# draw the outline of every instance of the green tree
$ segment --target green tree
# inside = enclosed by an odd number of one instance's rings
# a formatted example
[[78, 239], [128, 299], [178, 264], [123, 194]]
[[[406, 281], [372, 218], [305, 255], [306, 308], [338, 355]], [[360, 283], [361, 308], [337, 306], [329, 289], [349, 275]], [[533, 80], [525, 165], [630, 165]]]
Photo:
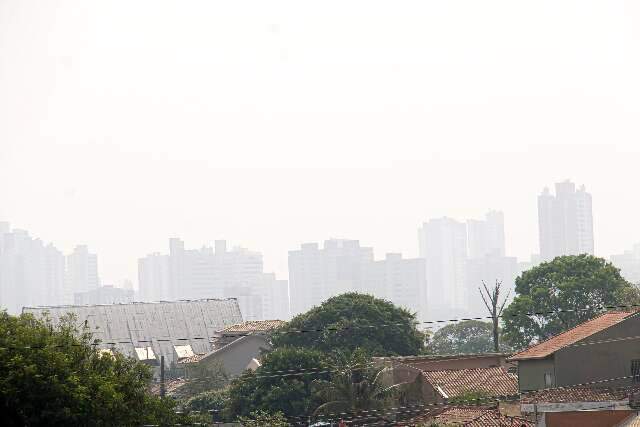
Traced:
[[121, 426], [151, 424], [173, 424], [179, 421], [170, 401], [151, 395], [147, 390], [153, 374], [149, 367], [120, 354], [110, 355], [99, 352], [90, 334], [77, 329], [72, 317], [65, 319], [57, 326], [29, 315], [12, 316], [0, 311], [0, 412], [2, 416], [3, 426], [36, 426], [79, 425]]
[[317, 351], [301, 348], [280, 348], [264, 355], [261, 366], [254, 372], [250, 371], [245, 372], [242, 376], [232, 381], [229, 388], [229, 400], [224, 411], [224, 419], [234, 420], [239, 416], [249, 416], [254, 411], [280, 412], [289, 417], [296, 417], [307, 416], [316, 408], [315, 387], [314, 383], [316, 379], [329, 378], [325, 370], [328, 366], [325, 355]]
[[[272, 339], [274, 347], [288, 346], [315, 349], [325, 352], [336, 350], [349, 353], [358, 349], [367, 351], [371, 355], [380, 356], [415, 355], [421, 353], [424, 347], [425, 335], [416, 328], [417, 324], [415, 315], [387, 301], [368, 295], [353, 293], [346, 293], [326, 300], [321, 305], [295, 317], [286, 325], [275, 332]], [[294, 331], [305, 331], [300, 334]]]
[[601, 258], [583, 254], [576, 256], [562, 256], [526, 271], [517, 279], [515, 288], [516, 296], [511, 304], [505, 310], [503, 316], [504, 338], [516, 348], [523, 348], [569, 329], [595, 316], [605, 306], [628, 304], [635, 304], [640, 300], [637, 288], [625, 280], [615, 266]]
[[434, 354], [444, 354], [465, 353], [463, 354], [494, 352], [493, 328], [491, 323], [474, 320], [470, 320], [449, 324], [436, 331], [431, 338], [427, 346], [427, 352]]
[[384, 409], [390, 407], [402, 384], [390, 386], [385, 385], [385, 374], [389, 375], [391, 372], [388, 368], [371, 366], [371, 359], [362, 351], [357, 351], [349, 355], [338, 355], [335, 360], [336, 366], [330, 375], [330, 379], [317, 381], [318, 395], [324, 402], [314, 411], [314, 415], [321, 419], [323, 414], [331, 418], [336, 418], [330, 414], [345, 412], [356, 419], [352, 421], [356, 424], [360, 421], [369, 423], [379, 420], [384, 413]]

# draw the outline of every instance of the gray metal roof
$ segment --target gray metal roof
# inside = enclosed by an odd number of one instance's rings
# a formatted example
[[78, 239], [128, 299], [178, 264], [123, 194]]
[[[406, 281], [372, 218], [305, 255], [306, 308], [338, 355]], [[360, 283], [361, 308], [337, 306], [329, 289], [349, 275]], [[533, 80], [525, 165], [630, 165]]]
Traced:
[[210, 342], [217, 332], [229, 326], [242, 322], [242, 317], [236, 299], [207, 299], [169, 302], [74, 306], [32, 307], [23, 307], [23, 313], [31, 313], [38, 317], [48, 316], [54, 324], [58, 323], [61, 317], [69, 313], [75, 314], [79, 325], [87, 324], [94, 336], [101, 341], [100, 348], [114, 348], [127, 356], [138, 357], [135, 348], [151, 347], [159, 363], [161, 356], [165, 356], [165, 364], [177, 363], [178, 356], [174, 347], [190, 345], [195, 353], [208, 353], [212, 348]]

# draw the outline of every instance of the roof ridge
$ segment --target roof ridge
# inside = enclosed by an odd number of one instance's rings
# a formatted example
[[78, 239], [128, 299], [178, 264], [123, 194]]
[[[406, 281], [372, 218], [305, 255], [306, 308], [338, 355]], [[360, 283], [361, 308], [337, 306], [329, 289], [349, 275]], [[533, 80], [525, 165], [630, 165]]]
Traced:
[[[640, 311], [636, 310], [629, 311], [621, 310], [609, 310], [603, 312], [596, 316], [583, 322], [576, 325], [564, 331], [551, 336], [548, 338], [535, 344], [531, 345], [525, 349], [518, 352], [507, 358], [509, 360], [517, 360], [516, 358], [521, 354], [526, 352], [551, 340], [568, 333], [585, 325], [590, 322], [594, 321], [606, 315], [627, 313], [628, 315], [621, 319], [620, 321], [624, 320], [630, 316], [638, 314]], [[584, 339], [596, 333], [601, 332], [615, 325], [620, 322], [617, 322], [576, 341], [573, 343], [567, 345], [571, 345]], [[565, 346], [560, 347], [563, 348], [567, 346]], [[552, 354], [556, 352], [554, 351]]]
[[472, 368], [454, 369], [456, 368], [442, 369], [430, 370], [426, 371], [419, 368], [414, 368], [426, 373], [435, 372], [452, 372], [475, 371], [483, 371], [495, 369], [500, 369], [506, 371], [504, 372], [509, 372], [502, 366], [493, 366], [491, 367], [480, 367]]

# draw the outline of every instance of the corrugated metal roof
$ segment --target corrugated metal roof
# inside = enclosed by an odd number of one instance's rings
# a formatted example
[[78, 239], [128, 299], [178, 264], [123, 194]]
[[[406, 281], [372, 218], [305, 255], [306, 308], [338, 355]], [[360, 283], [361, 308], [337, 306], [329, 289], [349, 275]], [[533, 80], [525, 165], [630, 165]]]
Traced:
[[235, 333], [265, 332], [273, 330], [284, 325], [286, 322], [279, 320], [265, 320], [261, 321], [247, 321], [230, 326], [219, 332], [226, 334]]
[[498, 367], [492, 368], [485, 368], [454, 370], [428, 371], [423, 371], [422, 374], [431, 385], [440, 393], [443, 398], [450, 398], [459, 396], [470, 391], [477, 391], [486, 393], [492, 396], [505, 396], [518, 394], [518, 384], [517, 377], [513, 374], [507, 372], [504, 368]]
[[217, 336], [219, 331], [231, 325], [242, 323], [242, 318], [237, 300], [233, 299], [205, 299], [168, 302], [78, 306], [42, 307], [25, 307], [22, 312], [33, 314], [38, 317], [48, 316], [54, 324], [59, 323], [61, 318], [69, 313], [75, 315], [80, 327], [86, 323], [94, 337], [100, 340], [100, 348], [113, 349], [131, 357], [137, 357], [137, 348], [151, 347], [158, 361], [164, 356], [166, 365], [179, 361], [174, 346], [190, 345], [194, 354], [209, 352], [212, 348], [211, 341]]
[[515, 361], [533, 359], [541, 359], [549, 356], [562, 348], [576, 343], [594, 334], [602, 331], [612, 326], [621, 322], [627, 318], [636, 314], [636, 312], [622, 311], [610, 311], [602, 314], [577, 326], [540, 343], [532, 346], [525, 350], [512, 356], [509, 360]]

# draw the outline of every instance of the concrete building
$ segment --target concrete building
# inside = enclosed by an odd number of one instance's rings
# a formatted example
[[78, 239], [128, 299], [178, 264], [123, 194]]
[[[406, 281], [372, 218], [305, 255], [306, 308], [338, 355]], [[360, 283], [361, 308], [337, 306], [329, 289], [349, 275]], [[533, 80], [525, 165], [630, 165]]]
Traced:
[[477, 259], [484, 258], [491, 255], [505, 257], [505, 242], [504, 219], [504, 213], [497, 211], [490, 211], [485, 216], [485, 220], [477, 220], [471, 219], [467, 221], [468, 257], [472, 259]]
[[71, 254], [66, 257], [65, 286], [66, 290], [65, 303], [71, 302], [75, 293], [85, 292], [97, 289], [100, 285], [100, 281], [98, 273], [98, 260], [96, 254], [90, 253], [86, 245], [78, 245]]
[[444, 217], [426, 222], [419, 231], [420, 256], [426, 260], [427, 302], [427, 311], [429, 316], [433, 318], [464, 314], [468, 309], [468, 291], [466, 287], [467, 236], [466, 225], [451, 218]]
[[592, 213], [592, 195], [586, 191], [583, 185], [577, 191], [575, 184], [569, 181], [555, 184], [556, 195], [552, 195], [547, 187], [538, 197], [539, 238], [541, 259], [547, 261], [563, 255], [594, 254], [593, 220]]
[[418, 320], [423, 321], [427, 320], [425, 316], [427, 303], [426, 294], [425, 262], [422, 258], [412, 259], [403, 259], [400, 253], [388, 253], [384, 260], [373, 261], [363, 266], [363, 284], [360, 291], [388, 300], [397, 305], [405, 308], [411, 312], [418, 314]]
[[351, 291], [363, 291], [363, 267], [373, 261], [373, 249], [368, 247], [361, 247], [359, 241], [355, 240], [332, 239], [324, 242], [324, 247], [320, 249], [318, 243], [309, 243], [301, 245], [301, 249], [289, 252], [288, 262], [289, 268], [289, 284], [291, 307], [291, 314], [295, 315], [306, 311], [312, 307], [318, 305], [330, 297]]
[[106, 305], [35, 307], [25, 307], [22, 311], [41, 317], [46, 314], [55, 325], [62, 317], [70, 313], [74, 314], [80, 326], [87, 324], [92, 335], [100, 340], [99, 348], [107, 350], [117, 351], [159, 368], [160, 357], [164, 355], [166, 368], [176, 364], [179, 358], [200, 353], [204, 354], [212, 350], [211, 341], [218, 336], [218, 332], [229, 326], [243, 322], [239, 307], [236, 300], [207, 299], [203, 300], [151, 303], [141, 303]]
[[3, 222], [0, 226], [0, 308], [7, 309], [9, 313], [18, 314], [24, 305], [62, 303], [64, 299], [64, 257], [60, 251], [51, 244], [46, 245], [39, 239], [32, 238], [26, 230], [10, 229], [9, 223]]
[[204, 246], [200, 249], [186, 249], [183, 241], [173, 237], [169, 242], [169, 255], [154, 253], [140, 259], [138, 263], [139, 287], [140, 298], [145, 301], [210, 298], [236, 298], [247, 320], [262, 320], [277, 313], [279, 318], [289, 319], [289, 308], [288, 287], [286, 281], [277, 280], [274, 274], [264, 273], [261, 253], [241, 248], [227, 249], [226, 240], [216, 240], [214, 248]]
[[134, 291], [131, 289], [118, 288], [111, 285], [104, 285], [95, 289], [84, 292], [79, 292], [74, 294], [74, 305], [89, 305], [112, 304], [117, 304], [132, 303], [134, 298]]
[[625, 279], [635, 284], [640, 284], [640, 244], [635, 244], [631, 250], [628, 250], [621, 254], [611, 256], [610, 261], [618, 268], [619, 268], [622, 275]]

